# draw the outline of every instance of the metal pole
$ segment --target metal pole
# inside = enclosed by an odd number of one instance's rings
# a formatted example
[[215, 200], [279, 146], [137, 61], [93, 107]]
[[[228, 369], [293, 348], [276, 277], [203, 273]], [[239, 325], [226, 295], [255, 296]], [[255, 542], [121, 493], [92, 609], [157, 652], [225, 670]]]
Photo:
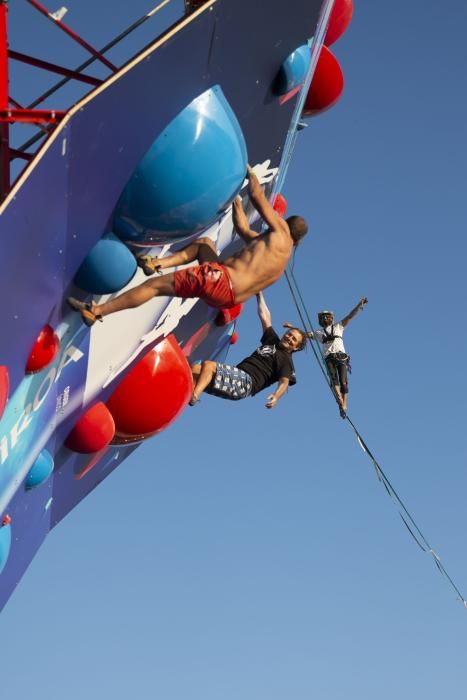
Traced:
[[[8, 66], [8, 47], [7, 24], [8, 0], [0, 0], [0, 110], [9, 110], [9, 102], [8, 91], [9, 87]], [[9, 126], [7, 122], [0, 123], [0, 200], [3, 200], [10, 188], [10, 163], [9, 140]]]
[[98, 60], [105, 64], [113, 73], [119, 69], [109, 61], [99, 52], [72, 30], [63, 22], [55, 17], [43, 6], [36, 0], [25, 0], [38, 10], [42, 14], [52, 21], [61, 29], [95, 57]]
[[[112, 48], [125, 38], [131, 33], [152, 17], [173, 0], [163, 0], [149, 12], [136, 21], [123, 32], [98, 51], [103, 54]], [[49, 97], [70, 81], [70, 78], [67, 77], [57, 83], [44, 93], [28, 105], [29, 110], [35, 107]], [[37, 133], [19, 147], [18, 151], [25, 151], [39, 141], [45, 135], [42, 133]], [[80, 72], [96, 61], [96, 57], [91, 57], [75, 69], [75, 72]]]
[[42, 60], [16, 51], [10, 50], [9, 53], [9, 58], [26, 64], [31, 65], [50, 72], [66, 76], [71, 79], [79, 81], [95, 86], [102, 84], [103, 80], [74, 71], [65, 67]]
[[[136, 21], [120, 34], [98, 51], [102, 55], [112, 48], [152, 17], [173, 0], [163, 0], [150, 11]], [[49, 97], [70, 81], [70, 77], [67, 77], [57, 83], [44, 93], [28, 105], [29, 110], [35, 107]], [[44, 137], [44, 133], [37, 133], [19, 147], [18, 151], [25, 151]], [[75, 69], [75, 72], [80, 72], [96, 61], [96, 57], [91, 57]]]
[[[164, 0], [150, 11], [136, 21], [123, 32], [116, 37], [99, 50], [99, 54], [104, 54], [116, 45], [153, 16], [165, 6], [173, 0]], [[27, 106], [32, 109], [42, 102], [53, 94], [70, 81], [70, 78], [65, 78], [54, 85]], [[78, 66], [75, 70], [75, 72], [80, 72], [92, 64], [97, 60], [96, 57], [91, 57]], [[21, 146], [21, 150], [25, 147]]]

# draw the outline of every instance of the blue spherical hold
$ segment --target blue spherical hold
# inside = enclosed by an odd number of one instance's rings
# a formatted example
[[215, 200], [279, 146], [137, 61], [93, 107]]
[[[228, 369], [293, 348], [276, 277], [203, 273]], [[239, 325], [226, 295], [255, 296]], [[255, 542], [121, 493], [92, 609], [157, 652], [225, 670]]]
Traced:
[[2, 524], [0, 522], [0, 573], [1, 573], [7, 561], [9, 554], [11, 546], [11, 525]]
[[279, 96], [285, 95], [301, 85], [305, 80], [307, 76], [311, 61], [311, 53], [308, 45], [304, 44], [291, 53], [285, 60], [282, 65], [276, 78], [273, 89], [275, 94]]
[[26, 489], [31, 489], [41, 485], [49, 478], [53, 471], [54, 467], [54, 462], [53, 458], [47, 450], [42, 450], [39, 454], [29, 472], [26, 479], [25, 484]]
[[245, 179], [247, 164], [246, 144], [238, 120], [219, 86], [214, 86], [193, 100], [168, 126], [151, 147], [130, 179], [117, 205], [114, 226], [115, 231], [122, 239], [132, 243], [147, 244], [160, 243], [184, 239], [200, 232], [210, 226], [230, 204], [239, 191]]
[[127, 247], [111, 232], [103, 236], [91, 250], [80, 267], [75, 277], [75, 284], [82, 289], [93, 294], [108, 294], [116, 292], [123, 288], [133, 277], [137, 268], [136, 259]]

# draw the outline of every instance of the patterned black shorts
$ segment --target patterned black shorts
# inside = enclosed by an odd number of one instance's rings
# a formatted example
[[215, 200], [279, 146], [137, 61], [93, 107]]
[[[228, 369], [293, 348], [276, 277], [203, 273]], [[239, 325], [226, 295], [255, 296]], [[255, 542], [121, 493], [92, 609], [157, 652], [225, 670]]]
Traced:
[[215, 376], [206, 390], [206, 392], [217, 397], [236, 401], [247, 397], [251, 394], [252, 388], [252, 381], [251, 376], [242, 370], [234, 366], [218, 362]]

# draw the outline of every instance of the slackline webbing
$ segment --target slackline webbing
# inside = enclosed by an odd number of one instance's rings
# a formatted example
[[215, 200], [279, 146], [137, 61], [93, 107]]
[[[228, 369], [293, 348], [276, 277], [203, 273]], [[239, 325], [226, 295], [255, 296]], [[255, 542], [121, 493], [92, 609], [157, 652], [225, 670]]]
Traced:
[[[452, 587], [461, 603], [467, 608], [467, 602], [454, 581], [447, 571], [438, 555], [432, 547], [400, 497], [354, 423], [346, 413], [345, 419], [351, 427], [361, 448], [372, 462], [378, 480], [384, 487], [386, 492], [395, 504], [399, 514], [405, 526], [421, 550], [430, 554], [438, 570]], [[314, 333], [314, 329], [305, 303], [292, 268], [284, 273], [303, 328], [308, 333]], [[328, 375], [320, 345], [309, 336], [308, 340], [316, 360], [337, 403], [337, 396]]]

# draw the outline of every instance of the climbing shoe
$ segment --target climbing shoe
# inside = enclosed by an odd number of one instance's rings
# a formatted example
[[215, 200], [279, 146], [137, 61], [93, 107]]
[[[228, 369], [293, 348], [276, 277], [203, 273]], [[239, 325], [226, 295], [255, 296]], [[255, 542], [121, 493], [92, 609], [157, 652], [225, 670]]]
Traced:
[[79, 312], [83, 321], [87, 327], [93, 326], [96, 321], [102, 322], [103, 320], [102, 316], [93, 312], [95, 305], [93, 302], [89, 303], [80, 301], [73, 297], [68, 297], [66, 301], [72, 310]]

